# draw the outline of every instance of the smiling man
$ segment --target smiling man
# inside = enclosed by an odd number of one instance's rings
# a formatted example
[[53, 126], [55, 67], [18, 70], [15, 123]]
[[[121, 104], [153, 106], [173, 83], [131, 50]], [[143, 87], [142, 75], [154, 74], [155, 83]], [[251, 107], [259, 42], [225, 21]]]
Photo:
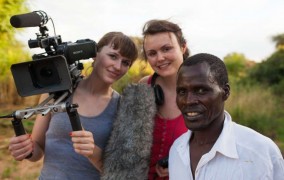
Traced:
[[174, 180], [205, 179], [214, 179], [218, 180], [223, 179], [280, 179], [284, 177], [284, 161], [280, 151], [276, 144], [270, 139], [247, 127], [237, 124], [233, 122], [229, 113], [224, 110], [224, 105], [230, 94], [230, 89], [226, 67], [222, 60], [215, 56], [210, 54], [201, 53], [190, 57], [185, 60], [181, 66], [178, 72], [176, 92], [177, 92], [176, 102], [183, 115], [185, 124], [189, 131], [176, 140], [170, 150], [169, 167], [169, 171], [170, 179]]

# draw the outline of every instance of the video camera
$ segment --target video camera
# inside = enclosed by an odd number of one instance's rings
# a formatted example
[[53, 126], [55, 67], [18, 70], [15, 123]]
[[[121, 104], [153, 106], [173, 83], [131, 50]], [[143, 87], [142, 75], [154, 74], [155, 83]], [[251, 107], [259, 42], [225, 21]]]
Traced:
[[[46, 31], [49, 31], [45, 25], [50, 18], [48, 16], [44, 11], [36, 11], [26, 14], [14, 15], [10, 19], [11, 25], [16, 28], [29, 27], [39, 27], [40, 33], [37, 33], [36, 39], [31, 39], [27, 42], [30, 48], [35, 48], [39, 47], [45, 49], [45, 53], [33, 55], [32, 60], [27, 62], [12, 64], [11, 69], [15, 84], [19, 95], [23, 97], [28, 96], [49, 93], [49, 97], [36, 107], [23, 110], [18, 110], [9, 115], [4, 116], [0, 116], [0, 118], [13, 118], [12, 123], [16, 136], [26, 134], [22, 121], [22, 119], [27, 119], [36, 114], [40, 114], [44, 116], [51, 111], [55, 113], [60, 112], [67, 112], [73, 131], [82, 130], [80, 119], [76, 109], [79, 105], [75, 104], [71, 104], [65, 101], [75, 89], [79, 81], [82, 79], [81, 72], [84, 65], [78, 61], [95, 57], [97, 48], [95, 40], [85, 39], [78, 40], [74, 43], [70, 42], [62, 42], [61, 36], [56, 36], [50, 37]], [[53, 98], [55, 102], [49, 103]], [[31, 154], [25, 158], [31, 157]]]
[[63, 42], [60, 35], [51, 37], [46, 33], [48, 29], [45, 25], [50, 18], [48, 16], [44, 11], [35, 11], [27, 14], [14, 15], [10, 19], [11, 25], [16, 28], [29, 27], [34, 27], [39, 26], [40, 33], [37, 33], [36, 39], [30, 39], [28, 42], [29, 48], [37, 48], [39, 47], [45, 49], [45, 52], [41, 54], [36, 54], [32, 56], [33, 60], [28, 62], [13, 64], [11, 68], [12, 73], [18, 93], [22, 97], [46, 93], [53, 93], [69, 91], [71, 94], [80, 77], [83, 66], [79, 61], [80, 60], [92, 58], [96, 56], [96, 42], [89, 39], [82, 39], [75, 42]]

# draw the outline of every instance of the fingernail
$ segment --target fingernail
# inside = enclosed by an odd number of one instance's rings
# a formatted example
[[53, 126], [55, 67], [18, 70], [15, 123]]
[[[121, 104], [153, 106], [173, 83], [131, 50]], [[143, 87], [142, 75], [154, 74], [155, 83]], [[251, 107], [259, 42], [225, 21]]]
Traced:
[[70, 132], [69, 135], [72, 136], [72, 132]]

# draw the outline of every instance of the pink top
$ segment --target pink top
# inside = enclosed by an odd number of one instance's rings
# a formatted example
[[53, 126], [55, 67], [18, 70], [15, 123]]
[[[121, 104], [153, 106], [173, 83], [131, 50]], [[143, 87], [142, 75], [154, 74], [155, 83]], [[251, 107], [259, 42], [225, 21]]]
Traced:
[[[155, 120], [153, 134], [153, 142], [151, 150], [151, 157], [149, 175], [148, 173], [149, 180], [158, 179], [168, 179], [168, 177], [166, 178], [158, 178], [155, 167], [157, 163], [157, 161], [169, 155], [169, 151], [171, 146], [175, 140], [177, 138], [188, 130], [184, 124], [184, 120], [182, 114], [179, 115], [179, 116], [173, 119], [165, 119], [157, 115], [155, 116]], [[148, 84], [151, 84], [152, 76], [148, 79]]]

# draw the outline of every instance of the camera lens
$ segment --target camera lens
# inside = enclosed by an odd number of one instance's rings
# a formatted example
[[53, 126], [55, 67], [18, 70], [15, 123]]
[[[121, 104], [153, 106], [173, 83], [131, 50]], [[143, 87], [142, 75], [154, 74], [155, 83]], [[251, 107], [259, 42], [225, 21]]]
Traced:
[[34, 62], [29, 65], [29, 69], [31, 77], [33, 83], [35, 88], [50, 88], [59, 85], [61, 82], [59, 75], [58, 70], [56, 66], [53, 61], [43, 61], [39, 60]]
[[49, 56], [51, 57], [39, 56], [38, 58], [31, 61], [11, 65], [11, 69], [16, 86], [18, 92], [20, 96], [24, 97], [32, 95], [47, 93], [52, 93], [62, 91], [69, 91], [72, 87], [72, 81], [71, 76], [68, 65], [65, 58], [61, 56]]
[[45, 78], [49, 78], [52, 77], [53, 73], [52, 69], [48, 68], [49, 67], [45, 67], [40, 70], [40, 75]]

